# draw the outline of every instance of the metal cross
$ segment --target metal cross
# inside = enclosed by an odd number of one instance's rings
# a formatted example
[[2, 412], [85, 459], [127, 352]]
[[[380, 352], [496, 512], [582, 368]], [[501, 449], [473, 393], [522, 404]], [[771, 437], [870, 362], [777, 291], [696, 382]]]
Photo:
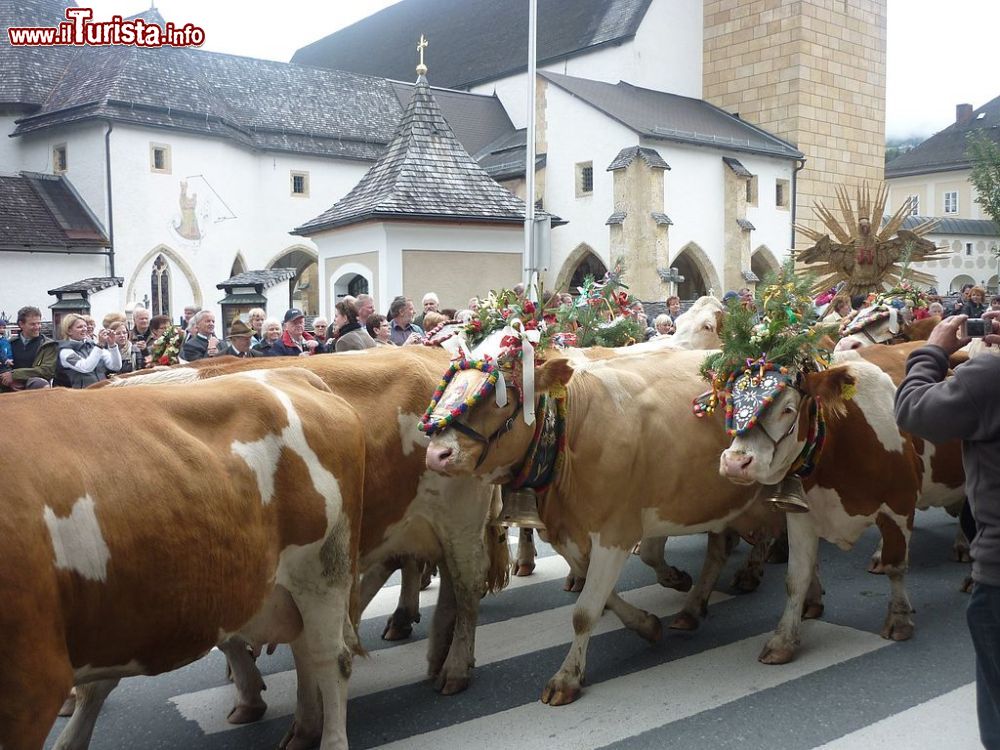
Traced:
[[424, 56], [423, 54], [424, 50], [428, 45], [427, 41], [423, 35], [421, 35], [417, 48], [420, 56], [419, 64], [424, 67]]

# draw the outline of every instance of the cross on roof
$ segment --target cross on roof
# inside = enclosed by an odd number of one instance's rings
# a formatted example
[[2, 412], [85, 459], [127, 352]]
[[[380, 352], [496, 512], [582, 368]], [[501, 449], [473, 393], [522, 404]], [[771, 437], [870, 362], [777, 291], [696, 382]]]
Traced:
[[420, 39], [417, 45], [417, 49], [419, 53], [419, 63], [416, 69], [417, 75], [425, 75], [427, 71], [427, 68], [424, 62], [424, 49], [428, 46], [428, 42], [422, 33]]

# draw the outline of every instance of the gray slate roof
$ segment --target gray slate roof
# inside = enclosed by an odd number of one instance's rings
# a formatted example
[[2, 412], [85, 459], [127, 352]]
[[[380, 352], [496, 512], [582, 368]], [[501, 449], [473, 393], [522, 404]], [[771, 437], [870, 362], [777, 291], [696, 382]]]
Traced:
[[85, 279], [46, 291], [49, 295], [60, 295], [64, 293], [80, 292], [86, 295], [92, 294], [114, 286], [122, 286], [124, 282], [123, 277], [95, 277]]
[[101, 224], [65, 177], [25, 172], [18, 176], [0, 176], [0, 249], [58, 248], [73, 251], [91, 252], [108, 247], [110, 243]]
[[[0, 40], [0, 103], [15, 103], [22, 114], [15, 132], [19, 135], [58, 125], [104, 118], [146, 126], [174, 128], [201, 135], [226, 138], [254, 148], [375, 162], [390, 140], [414, 85], [367, 76], [204, 51], [196, 48], [141, 49], [126, 47], [67, 47], [11, 48], [4, 33]], [[460, 140], [472, 154], [514, 130], [497, 97], [441, 91], [442, 107]], [[0, 25], [54, 25], [64, 18], [66, 4], [43, 0], [0, 0]], [[164, 21], [154, 9], [139, 15], [158, 22]]]
[[737, 159], [729, 157], [723, 157], [723, 162], [738, 176], [744, 178], [750, 178], [754, 175], [740, 162]]
[[678, 142], [732, 151], [754, 153], [789, 159], [803, 159], [803, 154], [791, 144], [702, 100], [642, 88], [623, 82], [612, 84], [542, 71], [539, 75], [631, 129], [644, 138]]
[[263, 289], [270, 288], [283, 281], [293, 278], [296, 274], [296, 268], [271, 268], [273, 269], [249, 271], [235, 275], [217, 285], [218, 289], [230, 290], [237, 287], [259, 286]]
[[[404, 80], [410, 80], [416, 58], [415, 46], [421, 33], [428, 39], [427, 60], [439, 84], [458, 89], [509, 75], [527, 68], [528, 0], [404, 0], [296, 51], [292, 62]], [[538, 0], [537, 51], [539, 65], [583, 54], [605, 45], [620, 43], [633, 38], [652, 0]]]
[[606, 221], [606, 225], [619, 225], [623, 224], [625, 219], [627, 216], [627, 212], [623, 211], [619, 211], [611, 214]]
[[660, 212], [651, 212], [651, 215], [657, 225], [662, 226], [669, 226], [673, 225], [673, 223], [669, 216], [664, 213]]
[[613, 171], [626, 168], [633, 162], [636, 157], [640, 158], [651, 168], [670, 170], [670, 166], [655, 149], [643, 147], [634, 146], [622, 149], [613, 160], [611, 164], [607, 167], [607, 171]]
[[[950, 218], [936, 218], [938, 224], [930, 234], [935, 235], [967, 235], [993, 237], [1000, 237], [1000, 228], [991, 220], [981, 220]], [[935, 217], [907, 216], [902, 225], [904, 229], [911, 229]]]
[[296, 235], [311, 236], [323, 230], [371, 219], [420, 219], [523, 223], [525, 216], [525, 205], [522, 200], [493, 180], [463, 148], [455, 137], [436, 102], [425, 77], [420, 76], [393, 140], [381, 158], [346, 196], [325, 212], [292, 231]]
[[736, 221], [741, 230], [746, 231], [755, 231], [755, 226], [748, 219], [742, 218], [738, 218]]
[[997, 97], [973, 112], [972, 118], [963, 124], [955, 123], [929, 138], [916, 147], [892, 160], [885, 168], [886, 179], [944, 171], [965, 169], [970, 167], [970, 161], [966, 154], [968, 134], [978, 131], [1000, 145], [1000, 97]]
[[[494, 179], [499, 181], [521, 177], [525, 176], [526, 154], [526, 129], [522, 128], [509, 132], [477, 153], [470, 152], [487, 173]], [[546, 164], [546, 154], [536, 154], [535, 159], [536, 170], [544, 168]]]

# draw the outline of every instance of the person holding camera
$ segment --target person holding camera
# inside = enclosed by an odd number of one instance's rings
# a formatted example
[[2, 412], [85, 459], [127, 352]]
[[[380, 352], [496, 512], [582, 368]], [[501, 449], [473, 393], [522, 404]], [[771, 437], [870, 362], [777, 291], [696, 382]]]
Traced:
[[84, 317], [74, 314], [69, 314], [62, 320], [61, 331], [65, 340], [60, 343], [55, 378], [56, 384], [78, 389], [106, 379], [109, 371], [118, 372], [122, 366], [121, 354], [114, 333], [107, 329], [101, 329], [98, 334], [98, 346], [88, 335], [88, 322]]
[[963, 461], [966, 477], [965, 490], [978, 530], [971, 543], [974, 587], [967, 612], [967, 621], [976, 654], [977, 709], [981, 741], [988, 750], [1000, 750], [1000, 620], [1000, 388], [1000, 357], [986, 355], [975, 358], [956, 368], [952, 377], [947, 377], [950, 356], [974, 337], [981, 337], [987, 346], [1000, 345], [1000, 311], [988, 311], [979, 319], [969, 319], [963, 314], [947, 318], [934, 328], [926, 345], [912, 352], [906, 362], [906, 374], [895, 397], [895, 414], [899, 428], [937, 444], [956, 439], [962, 440]]

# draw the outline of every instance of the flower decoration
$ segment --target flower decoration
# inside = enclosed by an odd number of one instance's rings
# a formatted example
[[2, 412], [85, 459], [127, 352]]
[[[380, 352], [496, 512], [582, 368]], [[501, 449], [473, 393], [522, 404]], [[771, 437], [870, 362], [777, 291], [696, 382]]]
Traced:
[[168, 366], [179, 363], [179, 355], [185, 339], [185, 331], [178, 326], [170, 324], [167, 328], [153, 343], [151, 352], [153, 364]]
[[[418, 425], [418, 429], [430, 436], [444, 429], [495, 390], [500, 374], [499, 368], [495, 362], [486, 359], [476, 360], [461, 359], [453, 362], [442, 378], [423, 417]], [[462, 398], [453, 404], [447, 404], [443, 413], [438, 409], [445, 392], [457, 373], [476, 369], [487, 376], [473, 392], [460, 394]]]

